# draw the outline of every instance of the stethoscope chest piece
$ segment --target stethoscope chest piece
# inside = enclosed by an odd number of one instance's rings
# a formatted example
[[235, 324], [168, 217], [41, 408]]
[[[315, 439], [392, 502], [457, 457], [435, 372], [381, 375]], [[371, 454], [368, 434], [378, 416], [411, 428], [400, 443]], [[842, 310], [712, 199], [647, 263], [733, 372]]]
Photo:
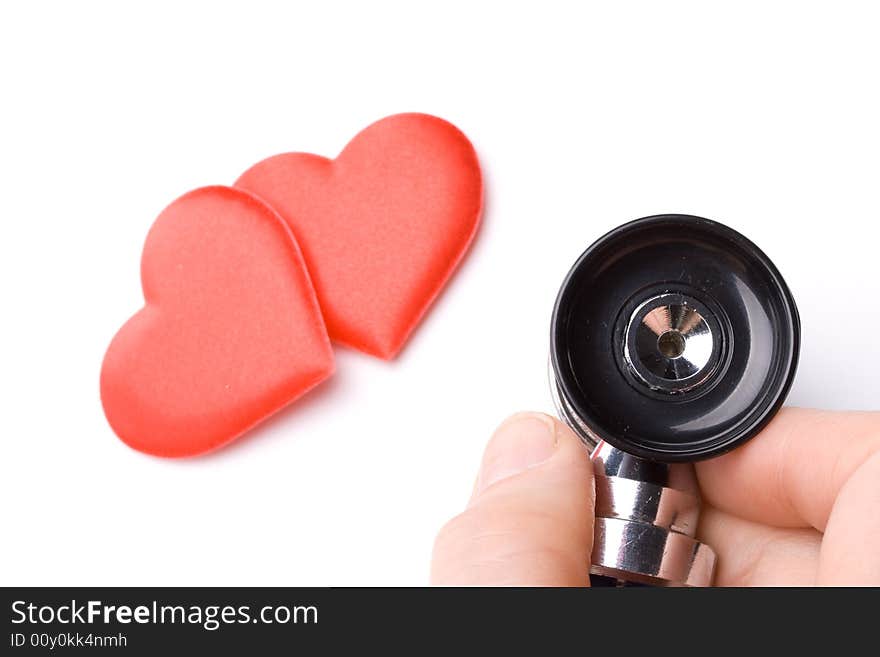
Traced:
[[[799, 345], [799, 320], [795, 303], [780, 273], [766, 255], [744, 236], [718, 222], [687, 215], [660, 215], [632, 221], [606, 234], [586, 250], [568, 273], [554, 307], [551, 332], [551, 370], [554, 397], [560, 414], [593, 449], [597, 475], [669, 489], [670, 467], [660, 465], [714, 457], [738, 446], [762, 430], [782, 404], [795, 374]], [[623, 452], [631, 463], [644, 461], [652, 464], [629, 476], [622, 476], [618, 466], [609, 466], [609, 448]], [[631, 509], [637, 522], [681, 535], [674, 518], [664, 527], [638, 509]], [[704, 582], [636, 575], [630, 580], [664, 584]], [[616, 569], [599, 569], [604, 576], [621, 579]], [[602, 532], [629, 529], [615, 526]]]

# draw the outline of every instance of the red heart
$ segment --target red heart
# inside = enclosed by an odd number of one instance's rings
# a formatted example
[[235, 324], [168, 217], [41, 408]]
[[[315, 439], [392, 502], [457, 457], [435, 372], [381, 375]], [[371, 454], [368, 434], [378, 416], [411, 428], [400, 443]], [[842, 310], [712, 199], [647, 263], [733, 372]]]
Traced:
[[222, 446], [329, 376], [333, 370], [333, 356], [314, 292], [297, 245], [284, 222], [266, 203], [243, 191], [227, 187], [207, 187], [187, 193], [164, 210], [156, 220], [144, 245], [141, 272], [146, 305], [119, 330], [107, 350], [101, 372], [101, 398], [108, 421], [122, 440], [138, 450], [162, 456], [188, 456]]
[[262, 161], [243, 174], [235, 185], [263, 198], [288, 222], [302, 249], [332, 339], [388, 360], [395, 356], [451, 274], [470, 243], [478, 225], [482, 199], [481, 176], [477, 157], [468, 139], [453, 125], [436, 117], [419, 114], [399, 114], [378, 121], [356, 135], [335, 160], [304, 153], [286, 153]]

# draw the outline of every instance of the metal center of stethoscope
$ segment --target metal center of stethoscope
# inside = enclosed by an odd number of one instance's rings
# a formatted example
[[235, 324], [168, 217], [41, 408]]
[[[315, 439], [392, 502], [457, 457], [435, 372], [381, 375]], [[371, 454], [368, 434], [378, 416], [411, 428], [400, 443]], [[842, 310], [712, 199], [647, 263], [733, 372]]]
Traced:
[[717, 367], [718, 343], [720, 337], [697, 307], [696, 302], [681, 294], [661, 294], [648, 299], [639, 305], [629, 317], [624, 342], [624, 360], [639, 382], [656, 391], [672, 394], [685, 392], [698, 386], [709, 378]]

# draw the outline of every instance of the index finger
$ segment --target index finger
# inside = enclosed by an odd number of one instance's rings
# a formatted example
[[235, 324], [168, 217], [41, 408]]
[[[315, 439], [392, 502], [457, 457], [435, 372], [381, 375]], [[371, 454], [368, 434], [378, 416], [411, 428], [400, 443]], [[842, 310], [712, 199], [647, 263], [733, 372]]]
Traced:
[[744, 446], [720, 457], [695, 464], [704, 501], [710, 505], [745, 519], [781, 527], [800, 527], [811, 526], [823, 532], [838, 493], [851, 474], [874, 453], [880, 451], [880, 412], [836, 412], [784, 407], [761, 433]]

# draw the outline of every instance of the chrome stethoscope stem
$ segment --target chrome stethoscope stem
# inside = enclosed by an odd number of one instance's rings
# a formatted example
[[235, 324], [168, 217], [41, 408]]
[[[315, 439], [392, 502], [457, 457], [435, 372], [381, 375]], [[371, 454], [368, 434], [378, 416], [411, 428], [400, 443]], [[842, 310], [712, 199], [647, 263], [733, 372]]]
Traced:
[[693, 467], [690, 463], [669, 464], [646, 460], [626, 453], [596, 438], [566, 405], [554, 381], [551, 367], [551, 388], [558, 414], [578, 435], [589, 448], [594, 474], [596, 491], [594, 533], [590, 572], [593, 584], [608, 585], [642, 584], [660, 586], [709, 586], [712, 582], [716, 558], [712, 548], [696, 539], [700, 510], [700, 498]]

